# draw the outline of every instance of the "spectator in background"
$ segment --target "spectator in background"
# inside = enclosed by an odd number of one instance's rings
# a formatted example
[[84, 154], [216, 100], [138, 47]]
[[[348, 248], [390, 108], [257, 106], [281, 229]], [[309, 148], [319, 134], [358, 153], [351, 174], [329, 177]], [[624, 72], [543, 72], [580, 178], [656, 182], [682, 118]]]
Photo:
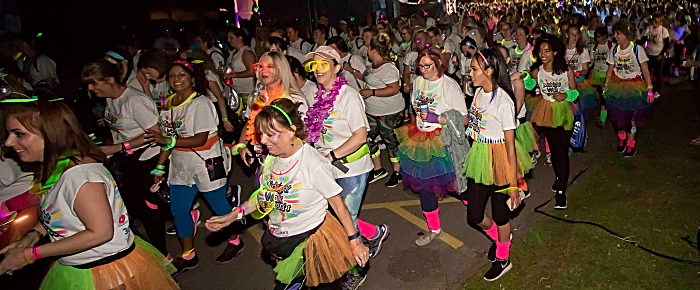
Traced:
[[314, 44], [311, 49], [310, 51], [314, 51], [319, 47], [325, 45], [327, 39], [328, 31], [328, 27], [322, 24], [318, 24], [314, 29], [313, 32], [313, 36]]
[[174, 38], [170, 29], [166, 29], [161, 37], [157, 38], [154, 43], [153, 48], [163, 50], [166, 54], [170, 56], [174, 56], [181, 48], [180, 44], [177, 39]]
[[319, 19], [319, 23], [328, 27], [328, 32], [327, 34], [330, 39], [330, 37], [339, 36], [338, 32], [337, 31], [330, 23], [330, 19], [328, 15], [326, 14], [322, 14]]
[[360, 56], [350, 53], [348, 47], [340, 37], [333, 37], [328, 40], [328, 46], [337, 51], [341, 58], [340, 63], [343, 69], [342, 73], [345, 77], [347, 81], [347, 85], [359, 92], [363, 88], [364, 84], [363, 78], [366, 68], [364, 61]]
[[233, 78], [233, 87], [239, 94], [243, 100], [246, 100], [248, 95], [254, 90], [254, 78], [255, 74], [253, 66], [257, 58], [253, 50], [249, 47], [251, 38], [245, 30], [236, 27], [232, 27], [227, 34], [228, 41], [230, 46], [233, 50], [227, 60], [227, 65], [233, 68], [234, 73], [225, 75], [223, 76]]
[[32, 85], [35, 87], [43, 85], [53, 90], [60, 84], [57, 74], [55, 61], [38, 50], [35, 42], [29, 43], [20, 40], [18, 50], [22, 53], [16, 59], [20, 68]]
[[302, 53], [306, 54], [311, 51], [312, 44], [305, 40], [299, 37], [298, 28], [293, 24], [288, 24], [286, 28], [289, 43], [289, 47], [293, 47], [302, 51]]
[[162, 50], [156, 49], [149, 49], [144, 52], [141, 57], [137, 66], [138, 70], [136, 77], [141, 87], [134, 87], [152, 98], [156, 103], [159, 110], [162, 109], [165, 104], [165, 99], [169, 94], [170, 88], [167, 82], [165, 82], [168, 71], [170, 67], [170, 63], [167, 56]]
[[205, 31], [194, 36], [194, 41], [198, 48], [205, 52], [212, 60], [215, 66], [219, 66], [225, 63], [225, 59], [221, 49], [217, 46], [213, 36], [210, 31]]
[[263, 26], [259, 26], [255, 28], [255, 33], [254, 37], [251, 41], [251, 47], [254, 51], [256, 55], [262, 55], [265, 51], [265, 47], [269, 46], [267, 43], [269, 40], [270, 34], [268, 28]]
[[296, 58], [297, 60], [301, 62], [305, 60], [305, 55], [298, 50], [294, 48], [288, 47], [286, 42], [281, 38], [274, 36], [270, 38], [270, 39], [266, 48], [266, 52], [269, 51], [276, 51], [288, 56]]

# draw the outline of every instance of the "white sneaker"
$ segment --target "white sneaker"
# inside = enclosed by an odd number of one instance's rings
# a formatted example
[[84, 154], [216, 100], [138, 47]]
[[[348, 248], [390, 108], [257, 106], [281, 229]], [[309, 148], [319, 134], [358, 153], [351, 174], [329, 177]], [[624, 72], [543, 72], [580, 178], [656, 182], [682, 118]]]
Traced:
[[659, 92], [655, 92], [654, 95], [654, 99], [656, 99], [660, 98], [660, 93]]
[[434, 240], [442, 236], [443, 233], [441, 229], [436, 232], [432, 231], [427, 232], [423, 235], [419, 236], [419, 238], [415, 240], [415, 244], [418, 246], [424, 246], [428, 244]]

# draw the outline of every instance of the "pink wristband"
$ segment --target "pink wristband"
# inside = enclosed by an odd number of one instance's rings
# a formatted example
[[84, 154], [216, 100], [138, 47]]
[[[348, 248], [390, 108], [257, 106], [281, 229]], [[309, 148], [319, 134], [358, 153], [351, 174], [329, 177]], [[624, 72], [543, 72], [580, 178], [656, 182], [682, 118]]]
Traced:
[[31, 251], [32, 257], [35, 261], [41, 259], [42, 257], [40, 253], [40, 247], [38, 246], [34, 247], [33, 247]]
[[132, 150], [130, 145], [128, 141], [123, 143], [127, 153], [129, 155], [133, 154], [133, 150]]
[[654, 93], [651, 91], [649, 91], [647, 95], [649, 100], [654, 100]]

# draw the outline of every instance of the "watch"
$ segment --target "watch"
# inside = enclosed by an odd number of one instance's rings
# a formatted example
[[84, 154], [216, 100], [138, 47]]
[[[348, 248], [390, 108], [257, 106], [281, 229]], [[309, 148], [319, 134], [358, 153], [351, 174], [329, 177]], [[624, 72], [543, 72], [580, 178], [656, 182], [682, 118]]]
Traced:
[[358, 230], [356, 233], [350, 236], [348, 236], [348, 240], [351, 241], [360, 237], [360, 234]]

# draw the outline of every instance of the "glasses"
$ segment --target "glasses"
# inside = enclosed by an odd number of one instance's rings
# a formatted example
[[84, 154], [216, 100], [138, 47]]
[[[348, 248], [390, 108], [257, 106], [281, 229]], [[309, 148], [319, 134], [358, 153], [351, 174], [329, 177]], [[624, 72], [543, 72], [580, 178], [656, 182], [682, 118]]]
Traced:
[[331, 66], [331, 65], [328, 61], [322, 60], [314, 60], [307, 62], [305, 65], [305, 70], [308, 72], [318, 71], [320, 73], [324, 73], [329, 71]]
[[433, 63], [425, 65], [418, 65], [418, 69], [422, 71], [422, 70], [426, 70], [431, 69], [429, 68], [435, 64], [433, 61]]
[[274, 68], [275, 68], [273, 64], [260, 62], [258, 63], [253, 64], [253, 67], [256, 72], [260, 72], [264, 70], [265, 69], [269, 72], [273, 72]]

